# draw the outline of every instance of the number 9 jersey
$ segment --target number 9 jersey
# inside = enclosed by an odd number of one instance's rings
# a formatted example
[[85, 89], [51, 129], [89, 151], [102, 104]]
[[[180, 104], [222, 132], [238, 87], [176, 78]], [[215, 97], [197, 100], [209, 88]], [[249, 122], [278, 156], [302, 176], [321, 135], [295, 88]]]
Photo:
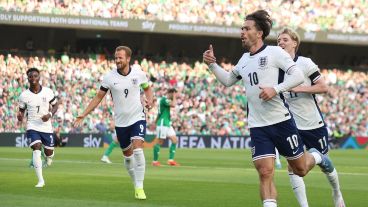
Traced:
[[140, 91], [142, 86], [143, 90], [149, 86], [148, 79], [146, 75], [141, 69], [137, 68], [130, 68], [129, 74], [125, 75], [121, 74], [116, 68], [104, 75], [101, 85], [100, 90], [107, 92], [109, 89], [110, 91], [114, 105], [114, 111], [115, 127], [126, 127], [131, 125], [135, 123], [140, 120], [144, 120], [146, 119], [143, 106], [141, 101]]

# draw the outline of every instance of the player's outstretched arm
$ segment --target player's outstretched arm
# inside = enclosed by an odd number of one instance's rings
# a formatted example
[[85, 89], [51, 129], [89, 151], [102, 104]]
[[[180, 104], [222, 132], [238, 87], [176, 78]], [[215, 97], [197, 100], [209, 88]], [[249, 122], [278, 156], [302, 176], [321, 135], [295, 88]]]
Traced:
[[77, 116], [73, 124], [75, 128], [81, 126], [82, 123], [84, 118], [92, 111], [97, 107], [102, 100], [106, 94], [107, 92], [100, 90], [99, 90], [97, 94], [88, 105], [84, 112], [81, 115]]
[[151, 86], [146, 86], [148, 87], [144, 88], [145, 100], [145, 107], [148, 109], [146, 110], [150, 110], [153, 106], [153, 92]]
[[291, 92], [298, 93], [303, 93], [318, 94], [327, 93], [328, 91], [328, 87], [323, 77], [321, 77], [316, 81], [315, 81], [313, 85], [309, 86], [298, 86], [292, 89]]

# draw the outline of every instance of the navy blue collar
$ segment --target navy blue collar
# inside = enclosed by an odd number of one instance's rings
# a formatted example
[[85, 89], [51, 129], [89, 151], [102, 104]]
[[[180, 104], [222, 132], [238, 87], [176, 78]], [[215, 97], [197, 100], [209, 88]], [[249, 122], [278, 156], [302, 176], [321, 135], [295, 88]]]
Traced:
[[117, 70], [118, 74], [119, 74], [123, 76], [128, 76], [129, 75], [131, 71], [131, 67], [129, 67], [129, 73], [128, 71], [127, 75], [122, 74], [118, 68]]
[[251, 56], [255, 55], [264, 50], [267, 46], [266, 44], [262, 44], [264, 45], [254, 53], [252, 54], [251, 52], [250, 55]]
[[295, 63], [297, 61], [299, 56], [297, 55], [296, 54], [293, 60]]
[[34, 93], [31, 89], [30, 87], [29, 90], [29, 91], [34, 94], [39, 94], [42, 90], [42, 86], [40, 86], [40, 90], [36, 93]]

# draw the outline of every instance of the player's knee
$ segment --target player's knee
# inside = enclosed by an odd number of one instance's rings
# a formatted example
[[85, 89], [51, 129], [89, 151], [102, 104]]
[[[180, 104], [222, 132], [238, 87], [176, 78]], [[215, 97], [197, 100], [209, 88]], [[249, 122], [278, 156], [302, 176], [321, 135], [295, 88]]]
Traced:
[[54, 155], [54, 150], [49, 149], [45, 149], [44, 151], [45, 155], [49, 157], [53, 157]]
[[133, 139], [132, 142], [133, 150], [139, 148], [143, 148], [143, 145], [144, 141], [139, 139]]
[[301, 177], [304, 177], [307, 173], [308, 172], [305, 167], [299, 166], [294, 167], [292, 169], [293, 173]]
[[123, 154], [125, 157], [129, 157], [132, 156], [133, 152], [132, 147], [129, 148], [125, 150], [123, 150]]
[[171, 139], [172, 143], [177, 144], [177, 137], [176, 136], [172, 136]]
[[263, 179], [272, 177], [274, 173], [274, 169], [271, 167], [265, 166], [263, 167], [264, 166], [260, 167], [257, 169], [260, 177], [263, 178]]
[[41, 150], [42, 145], [40, 144], [42, 143], [36, 143], [34, 144], [30, 147], [34, 150]]
[[161, 145], [164, 143], [164, 139], [158, 139], [158, 144]]

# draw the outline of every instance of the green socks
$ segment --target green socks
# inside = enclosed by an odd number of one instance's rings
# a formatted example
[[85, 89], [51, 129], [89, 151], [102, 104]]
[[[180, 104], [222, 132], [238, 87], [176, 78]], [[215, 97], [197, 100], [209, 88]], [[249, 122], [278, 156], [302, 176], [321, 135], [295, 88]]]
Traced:
[[104, 155], [106, 156], [108, 156], [112, 153], [113, 149], [118, 145], [113, 141], [112, 141], [108, 148], [105, 150]]
[[177, 144], [172, 143], [170, 147], [169, 156], [169, 160], [174, 160], [174, 158], [176, 150], [176, 146]]
[[154, 147], [153, 151], [154, 153], [153, 161], [158, 161], [160, 149], [160, 145], [159, 144], [155, 144]]
[[[169, 160], [173, 160], [175, 156], [176, 149], [176, 145], [178, 145], [173, 143], [170, 145], [169, 154]], [[160, 146], [159, 144], [155, 144], [154, 147], [153, 151], [154, 153], [153, 161], [158, 161], [160, 150]]]

